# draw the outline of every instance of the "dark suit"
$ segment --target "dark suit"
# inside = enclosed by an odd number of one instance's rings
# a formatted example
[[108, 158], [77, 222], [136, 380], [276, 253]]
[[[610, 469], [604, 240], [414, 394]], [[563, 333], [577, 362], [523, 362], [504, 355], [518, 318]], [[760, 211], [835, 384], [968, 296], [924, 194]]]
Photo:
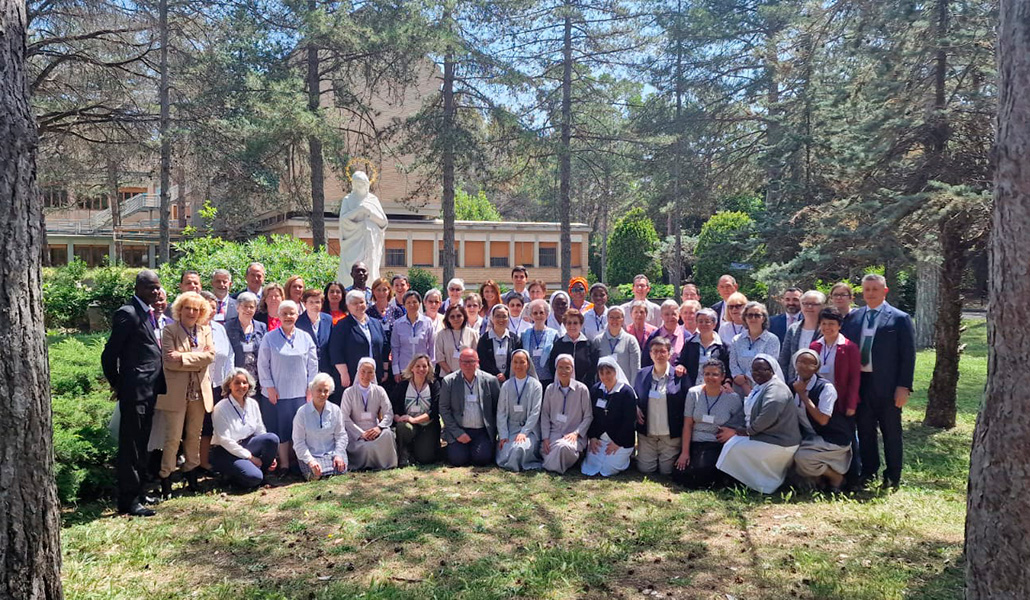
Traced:
[[[784, 312], [771, 317], [769, 321], [769, 331], [778, 337], [782, 346], [788, 327], [787, 320], [787, 316]], [[803, 316], [799, 313], [795, 321], [803, 320]]]
[[147, 466], [147, 448], [156, 397], [165, 390], [161, 351], [149, 314], [134, 297], [130, 303], [119, 308], [113, 315], [111, 335], [101, 355], [102, 369], [107, 380], [116, 391], [120, 410], [119, 444], [116, 461], [117, 479], [117, 502], [119, 510], [127, 510], [142, 496]]
[[317, 349], [319, 372], [328, 373], [335, 371], [329, 358], [329, 341], [333, 325], [331, 316], [324, 313], [319, 313], [319, 322], [317, 336], [314, 332], [311, 321], [307, 312], [305, 311], [298, 318], [296, 322], [296, 327], [301, 330], [306, 331], [312, 338], [315, 342]]
[[356, 380], [358, 363], [362, 357], [372, 356], [376, 363], [377, 381], [382, 382], [387, 374], [384, 365], [389, 356], [390, 350], [389, 340], [384, 331], [381, 322], [366, 316], [371, 340], [371, 355], [369, 349], [369, 342], [355, 318], [350, 316], [339, 321], [332, 327], [328, 345], [330, 363], [333, 367], [330, 372], [336, 381], [337, 391], [333, 396], [342, 397], [343, 390], [336, 365], [346, 365], [351, 382]]
[[[500, 393], [500, 383], [493, 375], [477, 369], [475, 383], [484, 425], [482, 429], [466, 429], [462, 426], [467, 388], [464, 376], [460, 370], [446, 376], [441, 386], [440, 401], [440, 413], [443, 423], [442, 437], [447, 443], [447, 454], [449, 463], [454, 466], [464, 466], [471, 463], [477, 466], [485, 466], [492, 463], [497, 428], [496, 423], [496, 408]], [[462, 444], [456, 440], [463, 434], [468, 434], [472, 439], [470, 443]]]
[[716, 312], [716, 316], [715, 331], [719, 331], [721, 324], [721, 320], [725, 301], [721, 300], [709, 307]]
[[[860, 376], [860, 401], [857, 411], [859, 450], [862, 466], [862, 477], [866, 479], [875, 478], [880, 468], [877, 434], [877, 427], [882, 432], [886, 465], [885, 478], [894, 485], [900, 481], [903, 457], [901, 409], [896, 407], [894, 398], [897, 387], [912, 389], [915, 363], [915, 347], [913, 325], [908, 314], [884, 302], [878, 309], [875, 333], [870, 354], [873, 372], [862, 372]], [[845, 319], [841, 332], [858, 346], [861, 354], [863, 324], [867, 318], [868, 307], [863, 307], [851, 312]]]

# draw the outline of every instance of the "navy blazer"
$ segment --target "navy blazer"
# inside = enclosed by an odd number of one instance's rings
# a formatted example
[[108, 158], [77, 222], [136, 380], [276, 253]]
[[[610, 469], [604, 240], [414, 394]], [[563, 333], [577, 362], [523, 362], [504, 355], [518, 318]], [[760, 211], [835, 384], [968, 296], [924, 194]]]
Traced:
[[122, 306], [113, 314], [111, 333], [101, 355], [101, 364], [104, 375], [116, 392], [119, 402], [126, 405], [123, 410], [135, 410], [135, 404], [153, 404], [158, 394], [165, 393], [161, 348], [158, 342], [158, 335], [151, 326], [149, 315], [134, 297], [130, 303]]
[[[360, 326], [352, 315], [340, 320], [332, 327], [329, 342], [329, 358], [331, 366], [345, 364], [352, 382], [356, 380], [358, 362], [363, 357], [369, 356], [369, 342], [362, 332]], [[389, 338], [385, 334], [381, 322], [371, 317], [367, 317], [371, 342], [372, 357], [376, 363], [377, 380], [382, 382], [387, 373], [383, 365], [388, 359], [390, 352]], [[333, 367], [330, 372], [336, 381], [338, 389], [342, 390], [337, 369]]]
[[715, 331], [718, 332], [721, 325], [721, 318], [725, 301], [721, 300], [709, 307], [716, 312], [716, 316]]
[[[785, 313], [781, 313], [771, 317], [769, 320], [769, 331], [778, 337], [781, 343], [782, 344], [787, 331], [787, 317]], [[800, 319], [804, 318], [800, 315], [798, 315]]]
[[[226, 334], [234, 353], [235, 367], [243, 368], [245, 365], [245, 355], [242, 346], [246, 339], [246, 334], [244, 333], [242, 325], [238, 317], [235, 317], [225, 322], [225, 326]], [[267, 333], [267, 325], [256, 320], [252, 320], [253, 329], [250, 342], [254, 344], [254, 350], [258, 351], [260, 347], [262, 339]]]
[[329, 341], [333, 327], [332, 318], [329, 314], [323, 313], [319, 313], [319, 325], [317, 337], [315, 334], [307, 311], [304, 311], [298, 318], [296, 322], [296, 327], [301, 330], [306, 331], [312, 338], [315, 342], [317, 349], [319, 372], [331, 374], [334, 370], [329, 359]]
[[[916, 354], [915, 350], [914, 331], [910, 315], [884, 302], [880, 307], [877, 317], [877, 327], [871, 351], [871, 357], [873, 368], [873, 397], [880, 399], [893, 399], [897, 387], [912, 389]], [[841, 332], [861, 349], [863, 323], [868, 313], [868, 307], [862, 307], [851, 312], [845, 319]]]
[[[686, 393], [691, 385], [682, 377], [676, 377], [674, 372], [675, 366], [671, 362], [668, 366], [669, 379], [666, 390], [666, 400], [670, 438], [680, 438], [682, 434]], [[644, 424], [637, 423], [637, 431], [642, 435], [647, 435], [647, 420], [649, 404], [649, 394], [653, 384], [653, 374], [654, 366], [640, 368], [633, 386], [637, 397], [637, 406], [642, 412], [644, 419]]]

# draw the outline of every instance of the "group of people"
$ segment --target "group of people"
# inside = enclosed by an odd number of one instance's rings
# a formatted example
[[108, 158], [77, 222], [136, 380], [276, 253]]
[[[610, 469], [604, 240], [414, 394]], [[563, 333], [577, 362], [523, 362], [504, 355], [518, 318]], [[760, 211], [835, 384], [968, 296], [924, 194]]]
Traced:
[[[853, 308], [852, 288], [844, 282], [833, 287], [829, 300], [820, 291], [789, 288], [780, 299], [785, 312], [770, 318], [764, 303], [747, 300], [729, 274], [719, 279], [720, 303], [704, 308], [695, 285], [685, 284], [680, 301], [651, 302], [648, 277], [635, 277], [632, 301], [610, 307], [608, 286], [579, 277], [552, 294], [522, 266], [514, 268], [509, 292], [490, 280], [471, 292], [459, 278], [421, 296], [402, 274], [369, 282], [365, 264], [353, 264], [351, 287], [332, 282], [323, 289], [309, 288], [299, 276], [268, 284], [260, 262], [247, 268], [245, 290], [231, 296], [231, 273], [220, 269], [210, 275], [210, 291], [203, 290], [200, 273], [185, 271], [171, 307], [155, 273], [144, 270], [137, 276], [134, 299], [115, 313], [102, 366], [119, 399], [118, 511], [130, 515], [153, 515], [148, 505], [160, 500], [146, 493], [147, 475], [155, 470], [163, 498], [171, 495], [175, 472], [194, 490], [198, 473], [215, 472], [239, 488], [254, 489], [270, 475], [319, 478], [357, 469], [382, 469], [443, 461], [455, 466], [495, 464], [511, 471], [542, 469], [561, 474], [577, 466], [585, 476], [612, 476], [634, 465], [642, 473], [660, 473], [690, 488], [734, 481], [768, 494], [787, 482], [832, 490], [869, 483], [880, 471], [878, 431], [882, 432], [886, 463], [884, 486], [898, 486], [902, 463], [901, 409], [911, 392], [915, 353], [910, 316], [887, 303], [884, 278], [871, 273], [862, 279], [863, 308]], [[148, 469], [150, 453], [160, 454], [160, 468]]]

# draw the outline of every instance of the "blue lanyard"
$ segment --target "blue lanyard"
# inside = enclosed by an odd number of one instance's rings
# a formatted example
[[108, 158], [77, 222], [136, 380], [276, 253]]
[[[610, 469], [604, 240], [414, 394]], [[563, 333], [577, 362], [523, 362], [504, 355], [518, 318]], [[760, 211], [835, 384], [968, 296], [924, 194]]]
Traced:
[[559, 385], [559, 389], [563, 395], [563, 405], [561, 413], [566, 415], [567, 400], [568, 396], [571, 391], [571, 385], [567, 389]]
[[[293, 347], [294, 349], [294, 340], [289, 337], [284, 333], [282, 328], [281, 327], [277, 330], [279, 330], [284, 340], [288, 343], [292, 350]], [[296, 333], [291, 337], [295, 337]]]
[[[326, 407], [323, 407], [323, 411], [318, 413], [319, 417], [319, 427], [320, 429], [324, 428], [323, 421], [323, 415], [325, 408]], [[367, 406], [366, 409], [367, 411]]]
[[822, 364], [825, 365], [827, 364], [829, 358], [834, 351], [838, 343], [835, 343], [831, 346], [827, 346], [824, 341], [824, 348], [822, 352]]
[[367, 393], [359, 388], [359, 392], [363, 395], [362, 396], [364, 411], [368, 413], [368, 406], [369, 398], [371, 390], [371, 385]]
[[761, 335], [759, 339], [759, 340], [752, 340], [749, 333], [749, 336], [747, 337], [748, 345], [748, 351], [752, 350], [755, 343], [761, 339]]
[[415, 391], [416, 397], [416, 403], [421, 403], [422, 400], [421, 393], [423, 391], [426, 389], [426, 385], [424, 383], [422, 391], [415, 387], [414, 381], [411, 384], [412, 389]]
[[721, 391], [716, 398], [714, 402], [709, 402], [709, 396], [704, 392], [705, 397], [706, 407], [707, 407], [706, 414], [711, 414], [711, 411], [721, 398], [722, 393]]
[[422, 324], [421, 320], [416, 318], [416, 320], [413, 324], [409, 321], [412, 331], [412, 338], [418, 338], [418, 326]]
[[198, 336], [196, 324], [195, 326], [194, 324], [192, 336], [189, 330], [180, 322], [181, 327], [191, 343], [191, 346], [195, 348], [199, 346], [199, 341]]
[[229, 398], [230, 404], [244, 425], [247, 423], [245, 418], [246, 414], [246, 408], [244, 408], [244, 413], [241, 414], [234, 404], [235, 401], [231, 398]]
[[604, 317], [603, 312], [601, 317], [598, 317], [596, 311], [593, 312], [593, 317], [595, 321], [595, 325], [598, 331], [602, 331], [604, 327], [603, 328], [604, 322]]
[[610, 338], [609, 336], [608, 340], [608, 344], [610, 349], [610, 353], [613, 354], [619, 342], [619, 338]]
[[524, 321], [520, 318], [522, 317], [516, 317], [514, 321], [515, 321], [514, 326], [514, 331], [515, 335], [519, 335], [521, 327], [524, 323]]
[[702, 346], [699, 341], [699, 346], [701, 350], [701, 358], [704, 359], [710, 356], [713, 349], [714, 349], [715, 345], [714, 343], [708, 347]]
[[734, 336], [738, 335], [740, 332], [744, 330], [744, 326], [742, 325], [740, 330], [738, 332], [737, 326], [731, 320], [730, 323]]
[[469, 396], [470, 395], [475, 395], [476, 391], [475, 390], [475, 381], [471, 384], [468, 382], [463, 378], [463, 382], [467, 390]]
[[534, 349], [540, 348], [540, 346], [544, 338], [545, 332], [546, 334], [546, 329], [538, 332], [537, 330], [533, 329], [532, 331], [533, 345]]
[[513, 378], [512, 380], [514, 385], [517, 396], [517, 405], [521, 405], [521, 398], [529, 382], [523, 385], [522, 390], [519, 390], [519, 385], [518, 387], [517, 379]]
[[250, 343], [251, 340], [254, 335], [255, 331], [252, 331], [249, 333], [244, 332], [244, 339], [245, 343]]

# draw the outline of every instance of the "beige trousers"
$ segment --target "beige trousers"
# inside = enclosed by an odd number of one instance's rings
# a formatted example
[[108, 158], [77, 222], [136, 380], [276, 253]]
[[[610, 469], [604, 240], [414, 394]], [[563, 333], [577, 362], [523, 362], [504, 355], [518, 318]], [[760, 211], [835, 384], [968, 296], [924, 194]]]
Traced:
[[[185, 411], [161, 411], [164, 415], [165, 431], [160, 473], [160, 478], [168, 478], [176, 469], [176, 460], [180, 442], [184, 444], [186, 460], [182, 468], [183, 472], [190, 471], [200, 465], [200, 436], [204, 421], [205, 409], [203, 400], [187, 402]], [[185, 438], [183, 438], [183, 427], [185, 422]]]
[[667, 435], [662, 436], [638, 435], [637, 454], [636, 464], [639, 471], [643, 473], [651, 473], [658, 471], [664, 475], [670, 475], [681, 450], [681, 438], [672, 438]]

